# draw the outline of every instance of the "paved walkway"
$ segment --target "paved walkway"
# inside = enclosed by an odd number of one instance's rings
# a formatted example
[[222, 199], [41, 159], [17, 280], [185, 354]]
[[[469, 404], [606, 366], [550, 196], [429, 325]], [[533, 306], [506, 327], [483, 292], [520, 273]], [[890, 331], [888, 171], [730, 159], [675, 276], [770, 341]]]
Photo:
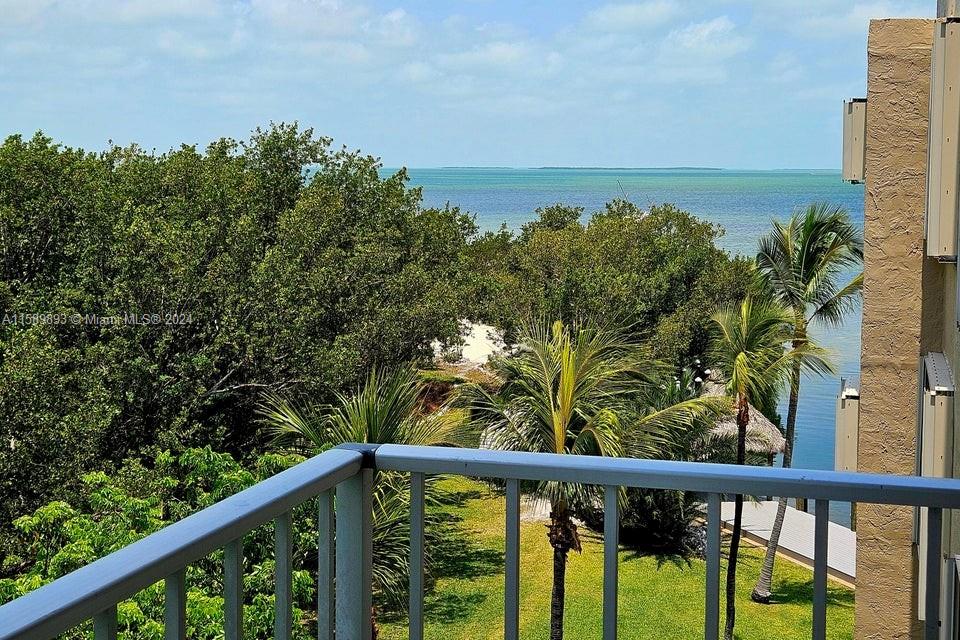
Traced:
[[[815, 516], [788, 506], [779, 542], [778, 552], [785, 556], [802, 564], [813, 566]], [[828, 532], [828, 573], [835, 578], [851, 585], [855, 584], [856, 564], [856, 532], [830, 521]], [[777, 501], [750, 502], [745, 500], [742, 518], [744, 537], [758, 544], [765, 545], [768, 540], [777, 509]], [[721, 513], [724, 528], [731, 529], [734, 515], [734, 502], [722, 502]]]

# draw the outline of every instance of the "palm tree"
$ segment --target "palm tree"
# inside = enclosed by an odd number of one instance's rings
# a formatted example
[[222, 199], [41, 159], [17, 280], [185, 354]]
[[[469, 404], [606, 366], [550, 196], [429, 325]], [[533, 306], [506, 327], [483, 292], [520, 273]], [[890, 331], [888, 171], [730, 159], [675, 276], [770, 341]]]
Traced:
[[[863, 271], [841, 286], [840, 281], [852, 270], [862, 266], [863, 242], [861, 233], [843, 208], [818, 203], [794, 213], [785, 225], [775, 221], [771, 231], [760, 239], [756, 265], [761, 285], [793, 313], [791, 344], [794, 349], [814, 342], [807, 331], [811, 324], [834, 326], [840, 325], [862, 289]], [[755, 602], [769, 603], [775, 559], [788, 499], [781, 496], [759, 578], [751, 596]], [[802, 364], [801, 359], [795, 359], [790, 374], [790, 391], [782, 467], [789, 468], [792, 463]]]
[[[371, 371], [362, 387], [352, 394], [336, 394], [333, 404], [315, 405], [299, 405], [291, 400], [274, 395], [266, 396], [260, 407], [260, 415], [273, 433], [275, 446], [284, 450], [311, 455], [344, 443], [432, 445], [456, 444], [461, 419], [445, 405], [428, 414], [420, 409], [424, 388], [415, 371], [408, 367], [392, 371]], [[388, 601], [401, 602], [405, 593], [409, 553], [409, 492], [404, 475], [393, 472], [375, 472], [373, 486], [373, 544], [378, 552], [374, 555], [373, 574], [374, 588]], [[428, 537], [434, 529], [425, 527]], [[425, 554], [431, 545], [425, 544]]]
[[[824, 370], [827, 366], [819, 349], [806, 344], [785, 351], [785, 346], [792, 336], [793, 313], [775, 301], [755, 301], [748, 295], [737, 309], [723, 309], [712, 316], [716, 334], [712, 343], [711, 362], [725, 377], [727, 394], [733, 399], [737, 428], [737, 443], [736, 462], [741, 465], [745, 463], [747, 429], [750, 419], [750, 406], [776, 396], [786, 381], [795, 362], [801, 362], [805, 367], [815, 370]], [[735, 499], [735, 514], [729, 554], [726, 581], [726, 612], [725, 639], [732, 640], [735, 621], [735, 592], [737, 561], [741, 535], [743, 496], [738, 494]]]
[[[561, 454], [608, 456], [643, 456], [657, 454], [658, 442], [668, 431], [686, 424], [707, 412], [715, 411], [716, 403], [704, 398], [689, 399], [662, 409], [636, 410], [636, 395], [652, 382], [648, 374], [661, 368], [646, 357], [646, 352], [624, 332], [589, 325], [573, 331], [558, 320], [550, 327], [544, 323], [523, 329], [516, 354], [495, 361], [494, 368], [504, 383], [495, 395], [476, 385], [466, 391], [483, 446], [496, 449]], [[565, 575], [568, 553], [581, 550], [579, 535], [570, 515], [577, 509], [595, 508], [600, 499], [596, 487], [571, 483], [543, 482], [537, 487], [535, 496], [550, 503], [549, 541], [554, 551], [550, 640], [562, 640], [563, 632]]]

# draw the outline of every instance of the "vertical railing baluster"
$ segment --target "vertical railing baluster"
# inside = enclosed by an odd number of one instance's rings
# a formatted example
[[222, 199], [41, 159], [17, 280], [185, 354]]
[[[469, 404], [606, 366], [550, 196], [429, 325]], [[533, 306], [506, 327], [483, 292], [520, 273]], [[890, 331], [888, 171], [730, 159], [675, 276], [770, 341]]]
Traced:
[[275, 519], [275, 607], [274, 634], [275, 640], [290, 640], [292, 633], [293, 607], [292, 578], [292, 515], [290, 511]]
[[944, 571], [943, 582], [945, 590], [941, 601], [945, 604], [945, 609], [942, 613], [941, 628], [943, 637], [953, 639], [957, 637], [955, 626], [956, 618], [956, 613], [957, 594], [956, 590], [957, 570], [957, 566], [956, 557], [947, 557], [944, 563]]
[[828, 563], [829, 500], [817, 499], [815, 503], [814, 572], [813, 614], [812, 633], [813, 640], [825, 640], [826, 636], [827, 582]]
[[425, 485], [423, 473], [411, 472], [410, 477], [410, 555], [409, 562], [410, 566], [409, 585], [409, 640], [422, 640], [424, 627], [423, 614], [424, 584], [424, 512], [425, 504], [424, 497]]
[[926, 558], [926, 572], [924, 636], [925, 640], [937, 640], [939, 635], [941, 574], [942, 566], [942, 509], [938, 507], [930, 507], [927, 511], [927, 535]]
[[705, 609], [705, 627], [704, 634], [705, 640], [718, 640], [719, 634], [719, 612], [721, 537], [720, 533], [721, 517], [721, 503], [720, 494], [708, 493], [707, 511], [706, 570]]
[[243, 581], [244, 569], [243, 538], [239, 538], [225, 545], [224, 552], [224, 628], [225, 640], [241, 640], [243, 633]]
[[506, 528], [505, 551], [505, 586], [504, 609], [504, 634], [505, 640], [519, 640], [519, 592], [520, 526], [520, 496], [519, 479], [508, 479], [506, 483]]
[[186, 588], [185, 584], [186, 568], [185, 568], [165, 578], [164, 636], [164, 640], [186, 640]]
[[615, 486], [605, 486], [604, 491], [604, 566], [603, 589], [603, 640], [615, 640], [617, 636], [618, 563], [619, 512], [617, 503], [619, 488]]
[[334, 530], [335, 517], [333, 492], [329, 490], [320, 494], [318, 503], [318, 582], [317, 601], [318, 623], [318, 640], [334, 640], [335, 632], [334, 584], [335, 574], [335, 553]]
[[335, 604], [337, 638], [344, 640], [370, 640], [372, 633], [372, 469], [364, 468], [356, 475], [340, 483], [336, 491], [336, 561], [337, 571]]
[[114, 604], [113, 606], [96, 615], [93, 620], [94, 634], [94, 640], [117, 640], [117, 608]]

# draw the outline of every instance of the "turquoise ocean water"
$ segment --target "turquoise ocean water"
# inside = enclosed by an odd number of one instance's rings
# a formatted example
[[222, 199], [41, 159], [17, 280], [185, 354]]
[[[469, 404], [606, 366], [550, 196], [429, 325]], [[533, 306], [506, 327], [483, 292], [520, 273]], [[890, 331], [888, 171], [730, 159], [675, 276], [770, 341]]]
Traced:
[[[513, 229], [534, 218], [535, 208], [558, 202], [584, 207], [587, 213], [597, 210], [608, 200], [622, 196], [641, 206], [669, 202], [726, 229], [720, 245], [734, 253], [754, 255], [757, 238], [769, 228], [770, 219], [787, 217], [796, 207], [823, 200], [844, 206], [861, 226], [863, 219], [863, 186], [843, 183], [838, 172], [812, 171], [759, 171], [636, 169], [522, 169], [446, 168], [409, 170], [412, 185], [422, 187], [426, 206], [455, 205], [475, 215], [478, 225], [485, 230], [497, 229], [503, 222]], [[860, 342], [860, 311], [858, 307], [841, 329], [818, 330], [822, 343], [831, 350], [839, 375], [820, 379], [807, 378], [802, 381], [794, 465], [800, 468], [833, 469], [835, 400], [841, 376], [858, 379]]]

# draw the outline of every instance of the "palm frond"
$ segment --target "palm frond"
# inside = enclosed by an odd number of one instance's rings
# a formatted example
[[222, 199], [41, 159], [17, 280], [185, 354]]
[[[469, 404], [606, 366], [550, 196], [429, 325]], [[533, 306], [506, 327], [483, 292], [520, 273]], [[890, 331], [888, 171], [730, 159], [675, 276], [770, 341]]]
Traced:
[[[649, 351], [624, 329], [589, 324], [571, 327], [555, 322], [524, 327], [516, 352], [493, 363], [504, 383], [496, 394], [477, 386], [467, 386], [460, 398], [471, 410], [471, 426], [481, 446], [498, 449], [600, 456], [664, 456], [673, 434], [712, 413], [721, 400], [676, 398], [661, 406], [653, 406], [654, 391], [665, 387], [662, 381], [667, 367], [649, 357]], [[573, 483], [541, 483], [535, 495], [565, 508], [595, 508], [599, 495], [595, 487]]]
[[[264, 396], [258, 409], [261, 420], [274, 435], [274, 446], [309, 454], [348, 442], [421, 445], [460, 444], [470, 430], [464, 426], [465, 418], [446, 404], [433, 413], [424, 413], [419, 409], [424, 387], [412, 367], [392, 371], [372, 370], [363, 385], [351, 394], [336, 394], [334, 403], [315, 405], [273, 395]], [[409, 547], [409, 487], [406, 474], [379, 471], [375, 476], [373, 491], [373, 535], [376, 548], [373, 569], [374, 584], [380, 597], [398, 603], [403, 601], [407, 583]], [[428, 479], [428, 500], [434, 493], [433, 479]], [[433, 536], [436, 532], [429, 526], [426, 535]]]
[[712, 345], [711, 362], [725, 374], [728, 394], [733, 397], [742, 397], [752, 402], [769, 397], [783, 384], [785, 345], [793, 336], [793, 313], [782, 305], [771, 301], [756, 301], [749, 295], [742, 302], [738, 309], [728, 308], [716, 312], [712, 318], [716, 335]]
[[837, 326], [841, 324], [843, 319], [851, 310], [862, 291], [864, 273], [861, 271], [843, 287], [824, 300], [820, 301], [814, 310], [811, 319], [829, 326]]
[[273, 437], [274, 447], [305, 455], [311, 452], [318, 452], [340, 443], [332, 441], [328, 414], [331, 409], [330, 405], [314, 405], [298, 404], [295, 400], [274, 394], [265, 394], [257, 407], [257, 413]]
[[836, 324], [850, 308], [849, 303], [858, 290], [855, 281], [841, 288], [837, 282], [845, 273], [863, 263], [863, 240], [861, 231], [850, 219], [846, 211], [841, 207], [819, 201], [794, 212], [786, 224], [774, 222], [772, 230], [759, 239], [756, 262], [758, 278], [782, 304], [795, 310], [806, 322], [808, 317]]

